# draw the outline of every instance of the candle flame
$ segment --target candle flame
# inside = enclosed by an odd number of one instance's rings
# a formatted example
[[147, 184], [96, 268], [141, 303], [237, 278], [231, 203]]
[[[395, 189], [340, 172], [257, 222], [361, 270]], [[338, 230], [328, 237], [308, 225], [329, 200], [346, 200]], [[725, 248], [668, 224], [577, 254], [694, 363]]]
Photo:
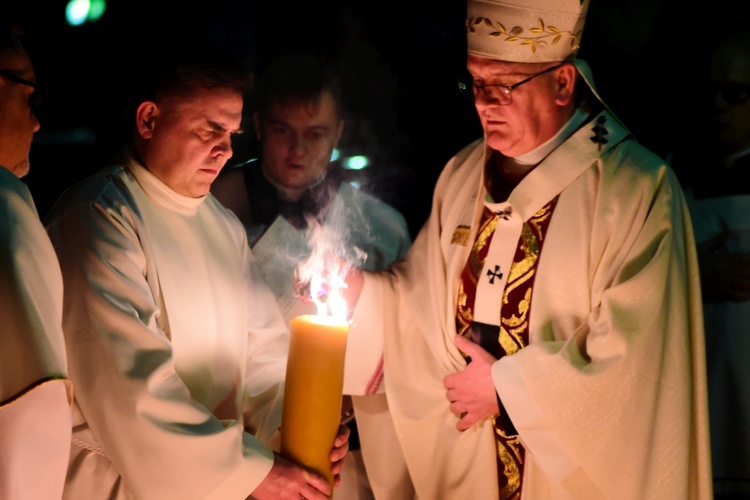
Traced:
[[[342, 204], [333, 203], [328, 214], [328, 221], [325, 225], [312, 218], [308, 220], [308, 227], [306, 237], [311, 252], [308, 258], [298, 266], [297, 272], [304, 291], [301, 295], [308, 297], [316, 305], [318, 316], [328, 316], [341, 321], [348, 321], [348, 313], [343, 291], [347, 287], [345, 277], [351, 268], [364, 262], [366, 255], [363, 251], [349, 242], [350, 236], [347, 223], [347, 207]], [[352, 218], [351, 208], [348, 217]]]
[[318, 316], [330, 316], [341, 321], [346, 321], [348, 316], [346, 303], [343, 297], [342, 290], [347, 287], [344, 279], [347, 269], [344, 269], [340, 262], [332, 263], [333, 267], [325, 267], [313, 273], [310, 280], [310, 296], [317, 308], [317, 312]]
[[301, 294], [311, 299], [317, 308], [318, 316], [328, 316], [341, 321], [348, 321], [348, 310], [342, 291], [347, 287], [345, 278], [350, 269], [355, 265], [357, 261], [362, 261], [366, 256], [362, 251], [355, 247], [347, 250], [340, 240], [343, 235], [331, 227], [326, 227], [319, 224], [311, 224], [308, 230], [308, 238], [311, 243], [311, 253], [307, 260], [300, 264], [297, 271], [303, 290]]

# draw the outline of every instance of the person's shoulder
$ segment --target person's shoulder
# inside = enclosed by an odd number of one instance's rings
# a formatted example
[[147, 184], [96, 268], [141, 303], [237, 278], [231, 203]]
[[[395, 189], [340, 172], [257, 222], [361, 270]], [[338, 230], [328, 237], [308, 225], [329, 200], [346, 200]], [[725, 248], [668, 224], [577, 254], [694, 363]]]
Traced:
[[468, 183], [474, 186], [473, 182], [481, 175], [483, 169], [485, 153], [487, 146], [483, 137], [470, 142], [449, 158], [439, 175], [435, 187], [434, 194], [443, 193], [447, 190], [459, 190]]
[[128, 176], [127, 169], [122, 165], [108, 165], [98, 170], [87, 177], [77, 182], [65, 190], [62, 196], [66, 196], [84, 201], [96, 201], [107, 195], [117, 196], [128, 191], [127, 187], [123, 186], [120, 180]]
[[339, 187], [339, 192], [343, 199], [352, 206], [357, 206], [361, 211], [363, 216], [370, 219], [387, 218], [405, 222], [403, 214], [390, 204], [375, 195], [353, 186], [347, 182], [342, 182]]
[[603, 156], [600, 162], [600, 173], [604, 186], [611, 186], [613, 193], [632, 198], [638, 196], [645, 198], [652, 197], [659, 193], [664, 194], [682, 190], [681, 183], [673, 169], [666, 160], [648, 148], [633, 139], [628, 139], [613, 147], [610, 154]]
[[[369, 254], [368, 261], [368, 266], [383, 267], [394, 260], [405, 252], [411, 244], [411, 236], [407, 222], [403, 214], [391, 205], [373, 195], [344, 182], [339, 186], [339, 193], [342, 203], [346, 208], [350, 234], [353, 244], [361, 247]], [[388, 252], [396, 252], [392, 256]], [[386, 250], [379, 247], [388, 247]]]
[[386, 208], [392, 208], [391, 205], [377, 196], [361, 188], [356, 187], [349, 182], [343, 180], [338, 187], [338, 193], [343, 197], [354, 201], [361, 204], [370, 204], [376, 206], [382, 206]]
[[666, 170], [670, 169], [667, 160], [662, 157], [637, 140], [629, 134], [626, 138], [614, 146], [601, 156], [601, 161], [610, 166], [609, 168], [615, 171], [625, 170], [631, 171], [636, 175], [660, 175]]
[[485, 142], [483, 137], [474, 140], [467, 144], [454, 154], [448, 162], [457, 165], [463, 165], [471, 157], [478, 155], [482, 156], [485, 146]]
[[64, 189], [51, 208], [45, 220], [50, 221], [75, 208], [92, 207], [97, 204], [118, 205], [131, 203], [132, 197], [128, 189], [122, 181], [128, 175], [124, 166], [119, 164], [112, 164], [102, 168], [81, 180]]
[[7, 197], [13, 196], [14, 197], [21, 196], [25, 197], [30, 196], [28, 186], [11, 172], [3, 167], [0, 167], [0, 203], [5, 203]]
[[0, 167], [0, 211], [2, 218], [0, 225], [0, 244], [5, 248], [10, 248], [12, 241], [19, 241], [26, 237], [31, 226], [41, 225], [31, 194], [26, 184], [4, 168]]

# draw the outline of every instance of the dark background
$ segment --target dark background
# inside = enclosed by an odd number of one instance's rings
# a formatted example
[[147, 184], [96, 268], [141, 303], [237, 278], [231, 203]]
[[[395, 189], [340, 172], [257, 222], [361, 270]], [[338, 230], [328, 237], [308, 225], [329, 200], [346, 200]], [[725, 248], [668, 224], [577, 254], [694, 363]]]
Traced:
[[[49, 99], [41, 116], [42, 126], [32, 145], [30, 174], [26, 178], [42, 217], [61, 190], [105, 163], [120, 146], [115, 132], [120, 122], [118, 98], [130, 78], [137, 78], [140, 61], [160, 44], [200, 39], [226, 47], [256, 75], [272, 57], [281, 53], [312, 49], [337, 57], [343, 64], [348, 114], [342, 147], [347, 154], [366, 153], [374, 162], [364, 175], [370, 180], [366, 187], [402, 211], [415, 234], [428, 215], [432, 190], [438, 174], [451, 155], [482, 132], [472, 106], [458, 94], [455, 81], [465, 62], [464, 0], [436, 1], [278, 0], [213, 0], [198, 7], [195, 2], [128, 0], [110, 0], [102, 18], [95, 24], [69, 28], [64, 21], [65, 0], [29, 0], [16, 6], [14, 14], [26, 29], [25, 41], [34, 62], [38, 80], [49, 89]], [[643, 143], [664, 157], [669, 157], [691, 126], [697, 68], [707, 46], [750, 2], [725, 0], [699, 12], [673, 0], [592, 0], [579, 56], [590, 62], [602, 97]], [[228, 166], [243, 162], [253, 155], [251, 135], [240, 138]]]

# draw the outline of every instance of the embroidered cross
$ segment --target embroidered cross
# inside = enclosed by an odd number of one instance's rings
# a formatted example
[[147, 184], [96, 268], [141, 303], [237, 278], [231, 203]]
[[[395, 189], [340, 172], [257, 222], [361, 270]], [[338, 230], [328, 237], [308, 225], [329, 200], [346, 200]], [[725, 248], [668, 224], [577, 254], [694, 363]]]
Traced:
[[499, 279], [502, 278], [503, 274], [502, 272], [499, 272], [500, 266], [496, 265], [494, 267], [494, 271], [492, 270], [488, 270], [486, 274], [490, 277], [489, 282], [490, 284], [494, 284], [495, 277]]
[[598, 150], [601, 151], [602, 145], [607, 144], [609, 140], [604, 137], [609, 134], [609, 132], [604, 125], [606, 121], [606, 116], [600, 116], [597, 120], [596, 125], [592, 129], [595, 135], [591, 137], [591, 141], [598, 144]]
[[496, 215], [504, 219], [504, 220], [508, 220], [510, 217], [512, 213], [512, 208], [513, 207], [509, 206], [504, 209], [499, 211], [494, 212]]

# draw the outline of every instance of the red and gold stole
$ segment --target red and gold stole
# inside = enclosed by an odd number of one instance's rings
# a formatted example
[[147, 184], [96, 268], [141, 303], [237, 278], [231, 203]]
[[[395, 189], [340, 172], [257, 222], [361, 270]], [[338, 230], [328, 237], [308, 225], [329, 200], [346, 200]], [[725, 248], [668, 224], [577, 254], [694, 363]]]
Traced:
[[[473, 323], [473, 311], [478, 275], [482, 269], [498, 218], [492, 211], [485, 207], [473, 248], [462, 273], [459, 287], [456, 320], [457, 332], [472, 339], [498, 358], [514, 353], [529, 344], [528, 324], [533, 286], [538, 261], [544, 240], [544, 236], [558, 198], [554, 198], [524, 224], [503, 296], [502, 305], [498, 304], [501, 326]], [[520, 499], [525, 453], [511, 422], [505, 415], [498, 415], [492, 418], [495, 431], [500, 499]]]

